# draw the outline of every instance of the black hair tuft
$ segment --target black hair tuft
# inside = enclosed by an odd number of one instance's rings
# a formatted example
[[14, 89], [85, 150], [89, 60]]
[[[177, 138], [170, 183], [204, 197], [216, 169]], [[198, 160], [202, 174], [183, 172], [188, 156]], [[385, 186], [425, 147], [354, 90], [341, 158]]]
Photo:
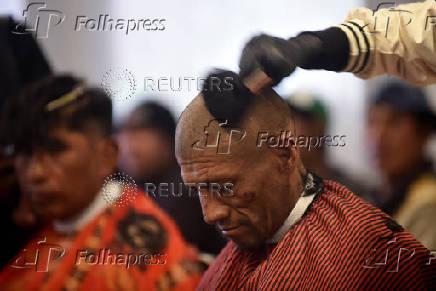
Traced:
[[252, 99], [252, 94], [248, 88], [243, 83], [240, 77], [235, 72], [218, 69], [214, 69], [207, 77], [203, 86], [202, 92], [204, 99], [207, 108], [214, 118], [221, 120], [227, 120], [229, 125], [236, 125], [241, 119]]

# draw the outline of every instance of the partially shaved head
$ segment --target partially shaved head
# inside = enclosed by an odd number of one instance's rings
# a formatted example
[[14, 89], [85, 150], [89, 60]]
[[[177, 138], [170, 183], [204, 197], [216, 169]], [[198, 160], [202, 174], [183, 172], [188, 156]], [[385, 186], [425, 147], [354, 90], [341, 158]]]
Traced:
[[[233, 153], [233, 146], [245, 149], [240, 153], [234, 152], [234, 155], [264, 151], [268, 147], [256, 147], [256, 140], [260, 132], [267, 132], [271, 135], [279, 136], [282, 131], [286, 131], [294, 133], [294, 127], [289, 108], [285, 101], [272, 89], [267, 89], [258, 95], [251, 95], [252, 99], [248, 107], [239, 119], [237, 123], [231, 124], [224, 118], [216, 118], [211, 114], [206, 106], [203, 94], [199, 94], [187, 107], [180, 117], [177, 127], [176, 134], [176, 155], [178, 159], [190, 159], [203, 152], [195, 149], [194, 144], [198, 141], [205, 137], [205, 128], [210, 138], [221, 131], [219, 146], [225, 148], [229, 143], [233, 142], [236, 144], [230, 144]], [[230, 140], [231, 129], [240, 129], [246, 133], [245, 137], [239, 141], [235, 143], [236, 136]], [[217, 154], [223, 158], [228, 158], [232, 155]], [[214, 137], [209, 139], [216, 141]], [[212, 147], [209, 151], [215, 151]], [[227, 123], [226, 125], [218, 125], [220, 124]]]
[[[232, 196], [219, 195], [219, 191], [206, 191], [200, 195], [204, 218], [207, 223], [217, 225], [225, 235], [235, 241], [241, 248], [253, 250], [261, 248], [267, 239], [271, 237], [284, 221], [294, 206], [303, 189], [301, 175], [302, 167], [297, 147], [291, 145], [293, 140], [287, 142], [287, 146], [273, 146], [267, 143], [260, 143], [259, 138], [273, 137], [277, 142], [284, 137], [281, 133], [286, 132], [288, 136], [295, 133], [288, 105], [271, 89], [266, 89], [257, 95], [250, 94], [250, 99], [240, 116], [227, 119], [223, 110], [223, 116], [214, 116], [211, 112], [220, 111], [209, 108], [204, 92], [196, 97], [188, 106], [181, 116], [176, 131], [176, 157], [181, 167], [184, 183], [212, 183], [220, 185], [227, 183], [232, 183]], [[214, 106], [221, 106], [216, 101]]]

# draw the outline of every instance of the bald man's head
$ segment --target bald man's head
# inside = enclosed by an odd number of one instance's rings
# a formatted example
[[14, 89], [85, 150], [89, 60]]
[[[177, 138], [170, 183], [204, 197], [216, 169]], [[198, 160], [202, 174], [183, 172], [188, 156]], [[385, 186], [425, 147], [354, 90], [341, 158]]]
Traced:
[[250, 94], [250, 101], [245, 109], [241, 113], [237, 120], [228, 118], [224, 114], [221, 116], [213, 116], [207, 107], [204, 94], [200, 94], [190, 103], [182, 114], [177, 125], [176, 136], [176, 156], [181, 159], [185, 160], [206, 154], [218, 155], [221, 159], [228, 159], [232, 157], [250, 154], [252, 155], [259, 154], [266, 151], [270, 146], [263, 142], [261, 147], [258, 140], [259, 136], [265, 137], [267, 132], [269, 136], [274, 136], [278, 138], [285, 132], [289, 135], [294, 132], [293, 122], [291, 116], [289, 108], [282, 98], [271, 89], [267, 89], [258, 95]]
[[[293, 124], [288, 106], [272, 89], [267, 89], [258, 95], [249, 94], [249, 100], [237, 118], [233, 115], [230, 120], [225, 118], [226, 112], [220, 109], [210, 108], [211, 104], [204, 96], [204, 92], [196, 97], [188, 106], [180, 118], [176, 131], [176, 156], [180, 166], [185, 183], [205, 183], [219, 185], [213, 192], [210, 187], [205, 187], [200, 196], [205, 221], [210, 224], [216, 224], [226, 236], [232, 239], [241, 247], [247, 249], [259, 249], [282, 224], [295, 204], [302, 191], [301, 164], [297, 148], [292, 145], [292, 140], [282, 141], [288, 146], [276, 146], [266, 143], [259, 144], [259, 136], [272, 136], [278, 140], [285, 137], [282, 133], [293, 134]], [[220, 186], [232, 184], [231, 195], [223, 195]], [[211, 102], [216, 106], [220, 106], [220, 102]], [[216, 115], [221, 112], [221, 116]]]

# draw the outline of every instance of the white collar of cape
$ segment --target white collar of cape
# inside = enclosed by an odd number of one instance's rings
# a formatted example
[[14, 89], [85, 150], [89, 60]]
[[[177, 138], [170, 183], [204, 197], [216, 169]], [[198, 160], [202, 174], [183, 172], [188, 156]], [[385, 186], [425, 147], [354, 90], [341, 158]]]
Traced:
[[[102, 193], [103, 188], [95, 197], [93, 201], [80, 213], [72, 218], [67, 220], [54, 220], [53, 225], [56, 232], [66, 233], [73, 232], [81, 228], [99, 214], [110, 205], [104, 200]], [[282, 240], [291, 227], [299, 221], [315, 197], [315, 193], [311, 195], [305, 196], [305, 192], [303, 191], [287, 218], [285, 220], [283, 224], [267, 242], [268, 243], [277, 243]], [[120, 191], [119, 186], [114, 183], [113, 191]]]
[[[62, 233], [69, 233], [77, 231], [83, 227], [93, 219], [107, 208], [111, 206], [103, 197], [103, 187], [97, 194], [91, 203], [81, 212], [73, 217], [69, 219], [63, 220], [54, 220], [53, 225], [55, 231]], [[120, 184], [116, 182], [112, 182], [104, 186], [106, 191], [114, 191], [113, 195], [117, 196], [118, 192], [123, 190]]]
[[315, 193], [305, 196], [305, 191], [303, 191], [295, 205], [281, 227], [279, 228], [271, 238], [266, 241], [267, 244], [277, 243], [282, 240], [291, 227], [299, 221], [313, 200], [316, 195]]

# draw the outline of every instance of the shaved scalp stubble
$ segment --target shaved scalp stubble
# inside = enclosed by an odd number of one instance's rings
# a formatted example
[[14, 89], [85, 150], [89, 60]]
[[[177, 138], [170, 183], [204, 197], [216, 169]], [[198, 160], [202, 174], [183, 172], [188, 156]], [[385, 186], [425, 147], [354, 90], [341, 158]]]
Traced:
[[[206, 152], [195, 149], [193, 145], [199, 140], [205, 136], [205, 129], [210, 136], [215, 136], [219, 131], [221, 134], [220, 143], [228, 143], [232, 129], [238, 129], [245, 132], [245, 137], [241, 141], [231, 145], [231, 153], [228, 155], [216, 153], [212, 148], [205, 151], [217, 154], [217, 158], [229, 158], [235, 154], [239, 156], [252, 156], [253, 159], [258, 155], [263, 153], [267, 147], [257, 147], [256, 144], [259, 132], [267, 132], [278, 137], [282, 131], [286, 130], [290, 132], [294, 133], [294, 126], [289, 108], [285, 101], [272, 89], [269, 88], [264, 90], [258, 95], [250, 94], [251, 100], [238, 118], [237, 122], [233, 122], [229, 125], [224, 127], [220, 127], [219, 123], [229, 121], [222, 118], [217, 118], [211, 114], [206, 104], [204, 96], [204, 92], [195, 97], [182, 114], [179, 120], [176, 131], [176, 154], [178, 161], [195, 159], [195, 157]], [[226, 102], [224, 97], [222, 102]]]

